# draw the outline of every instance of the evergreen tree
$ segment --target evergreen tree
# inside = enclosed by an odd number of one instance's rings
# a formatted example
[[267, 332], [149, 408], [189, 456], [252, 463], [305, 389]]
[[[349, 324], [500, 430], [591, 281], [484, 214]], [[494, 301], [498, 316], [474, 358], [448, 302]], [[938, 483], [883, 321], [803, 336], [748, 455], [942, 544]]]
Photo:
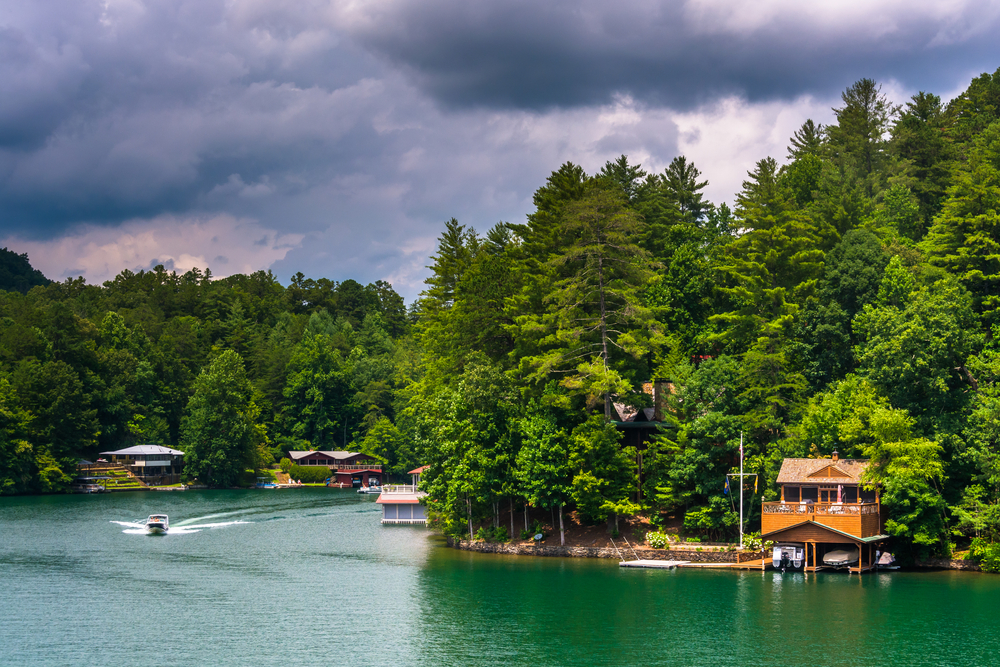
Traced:
[[815, 123], [812, 119], [807, 119], [799, 129], [795, 131], [789, 141], [788, 158], [793, 162], [807, 155], [818, 157], [820, 154], [824, 136], [824, 125]]
[[1000, 322], [1000, 218], [1000, 120], [988, 127], [975, 141], [969, 152], [969, 161], [958, 169], [941, 212], [937, 217], [923, 244], [931, 264], [945, 269], [954, 274], [974, 296], [976, 308], [990, 324]]
[[640, 220], [614, 193], [595, 186], [586, 197], [567, 206], [563, 220], [564, 233], [574, 241], [547, 263], [551, 274], [561, 276], [546, 299], [550, 309], [540, 316], [521, 316], [516, 323], [522, 329], [539, 329], [544, 332], [539, 354], [522, 358], [521, 369], [543, 384], [554, 374], [564, 376], [563, 384], [586, 395], [590, 406], [603, 401], [605, 417], [611, 419], [611, 395], [632, 393], [631, 385], [622, 374], [626, 370], [615, 358], [635, 359], [649, 353], [659, 340], [649, 312], [640, 302], [639, 291], [652, 275], [649, 257], [637, 244]]

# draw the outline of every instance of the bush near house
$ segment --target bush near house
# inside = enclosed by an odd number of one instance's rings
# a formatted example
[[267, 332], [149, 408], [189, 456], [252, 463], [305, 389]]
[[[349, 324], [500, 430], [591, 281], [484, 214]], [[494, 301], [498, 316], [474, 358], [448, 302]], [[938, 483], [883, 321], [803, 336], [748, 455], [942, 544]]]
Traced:
[[292, 479], [306, 483], [321, 483], [332, 476], [331, 470], [324, 466], [306, 466], [292, 465], [289, 470], [289, 474]]

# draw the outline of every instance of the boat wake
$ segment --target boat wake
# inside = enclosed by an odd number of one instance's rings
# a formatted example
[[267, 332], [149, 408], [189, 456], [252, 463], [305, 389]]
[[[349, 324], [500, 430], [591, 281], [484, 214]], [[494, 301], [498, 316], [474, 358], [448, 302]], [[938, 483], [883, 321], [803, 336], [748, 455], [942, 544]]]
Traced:
[[[221, 528], [236, 525], [253, 523], [248, 521], [234, 520], [236, 521], [221, 522], [202, 524], [178, 525], [171, 526], [165, 535], [179, 535], [195, 533], [205, 529], [210, 529]], [[126, 528], [122, 531], [125, 534], [133, 534], [146, 535], [147, 531], [144, 522], [111, 521], [111, 523], [117, 524]]]

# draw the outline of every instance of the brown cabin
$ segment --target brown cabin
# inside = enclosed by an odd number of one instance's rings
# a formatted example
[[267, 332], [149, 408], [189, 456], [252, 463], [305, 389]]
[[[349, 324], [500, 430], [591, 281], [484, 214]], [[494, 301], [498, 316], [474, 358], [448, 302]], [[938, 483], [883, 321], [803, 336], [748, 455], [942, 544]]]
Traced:
[[383, 481], [383, 472], [382, 465], [377, 459], [364, 453], [344, 451], [290, 450], [288, 454], [292, 462], [301, 466], [326, 466], [331, 472], [330, 483], [338, 485], [351, 487], [372, 486], [380, 486]]
[[857, 548], [859, 555], [856, 565], [848, 568], [850, 572], [862, 572], [874, 568], [876, 546], [888, 537], [883, 534], [883, 522], [878, 491], [862, 487], [862, 476], [868, 464], [866, 459], [841, 459], [835, 451], [830, 459], [784, 459], [777, 480], [781, 488], [781, 498], [778, 502], [762, 502], [761, 530], [763, 540], [804, 549], [804, 569], [809, 572], [824, 568], [823, 556], [831, 551]]

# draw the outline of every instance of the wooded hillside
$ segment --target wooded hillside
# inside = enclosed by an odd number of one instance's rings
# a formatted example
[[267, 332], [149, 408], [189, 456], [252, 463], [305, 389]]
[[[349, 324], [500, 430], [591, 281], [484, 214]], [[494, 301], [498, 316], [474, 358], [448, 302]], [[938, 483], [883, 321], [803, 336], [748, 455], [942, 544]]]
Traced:
[[[219, 404], [205, 393], [225, 382], [232, 409], [247, 427], [239, 466], [266, 466], [288, 449], [357, 449], [381, 456], [396, 473], [425, 463], [431, 510], [446, 533], [467, 533], [474, 522], [498, 517], [501, 506], [574, 507], [586, 521], [603, 522], [616, 514], [682, 512], [688, 532], [723, 538], [736, 532], [736, 513], [722, 487], [744, 433], [747, 469], [762, 476], [751, 508], [776, 495], [774, 480], [783, 457], [828, 456], [871, 458], [871, 482], [880, 484], [890, 532], [916, 554], [945, 553], [974, 536], [993, 543], [1000, 529], [1000, 217], [1000, 71], [976, 78], [964, 93], [947, 104], [923, 91], [896, 108], [873, 80], [862, 79], [846, 90], [830, 127], [805, 120], [782, 156], [764, 157], [751, 167], [733, 208], [704, 199], [705, 176], [682, 155], [661, 173], [649, 173], [623, 156], [592, 175], [567, 162], [534, 193], [535, 209], [522, 224], [499, 223], [481, 234], [453, 219], [445, 224], [424, 293], [409, 311], [389, 285], [296, 278], [285, 288], [266, 272], [215, 280], [201, 273], [126, 272], [100, 287], [73, 281], [0, 294], [0, 483], [6, 493], [64, 489], [77, 458], [141, 441], [196, 449], [199, 430]], [[650, 407], [642, 382], [661, 378], [673, 384], [663, 431], [642, 455], [621, 443], [615, 406]]]

